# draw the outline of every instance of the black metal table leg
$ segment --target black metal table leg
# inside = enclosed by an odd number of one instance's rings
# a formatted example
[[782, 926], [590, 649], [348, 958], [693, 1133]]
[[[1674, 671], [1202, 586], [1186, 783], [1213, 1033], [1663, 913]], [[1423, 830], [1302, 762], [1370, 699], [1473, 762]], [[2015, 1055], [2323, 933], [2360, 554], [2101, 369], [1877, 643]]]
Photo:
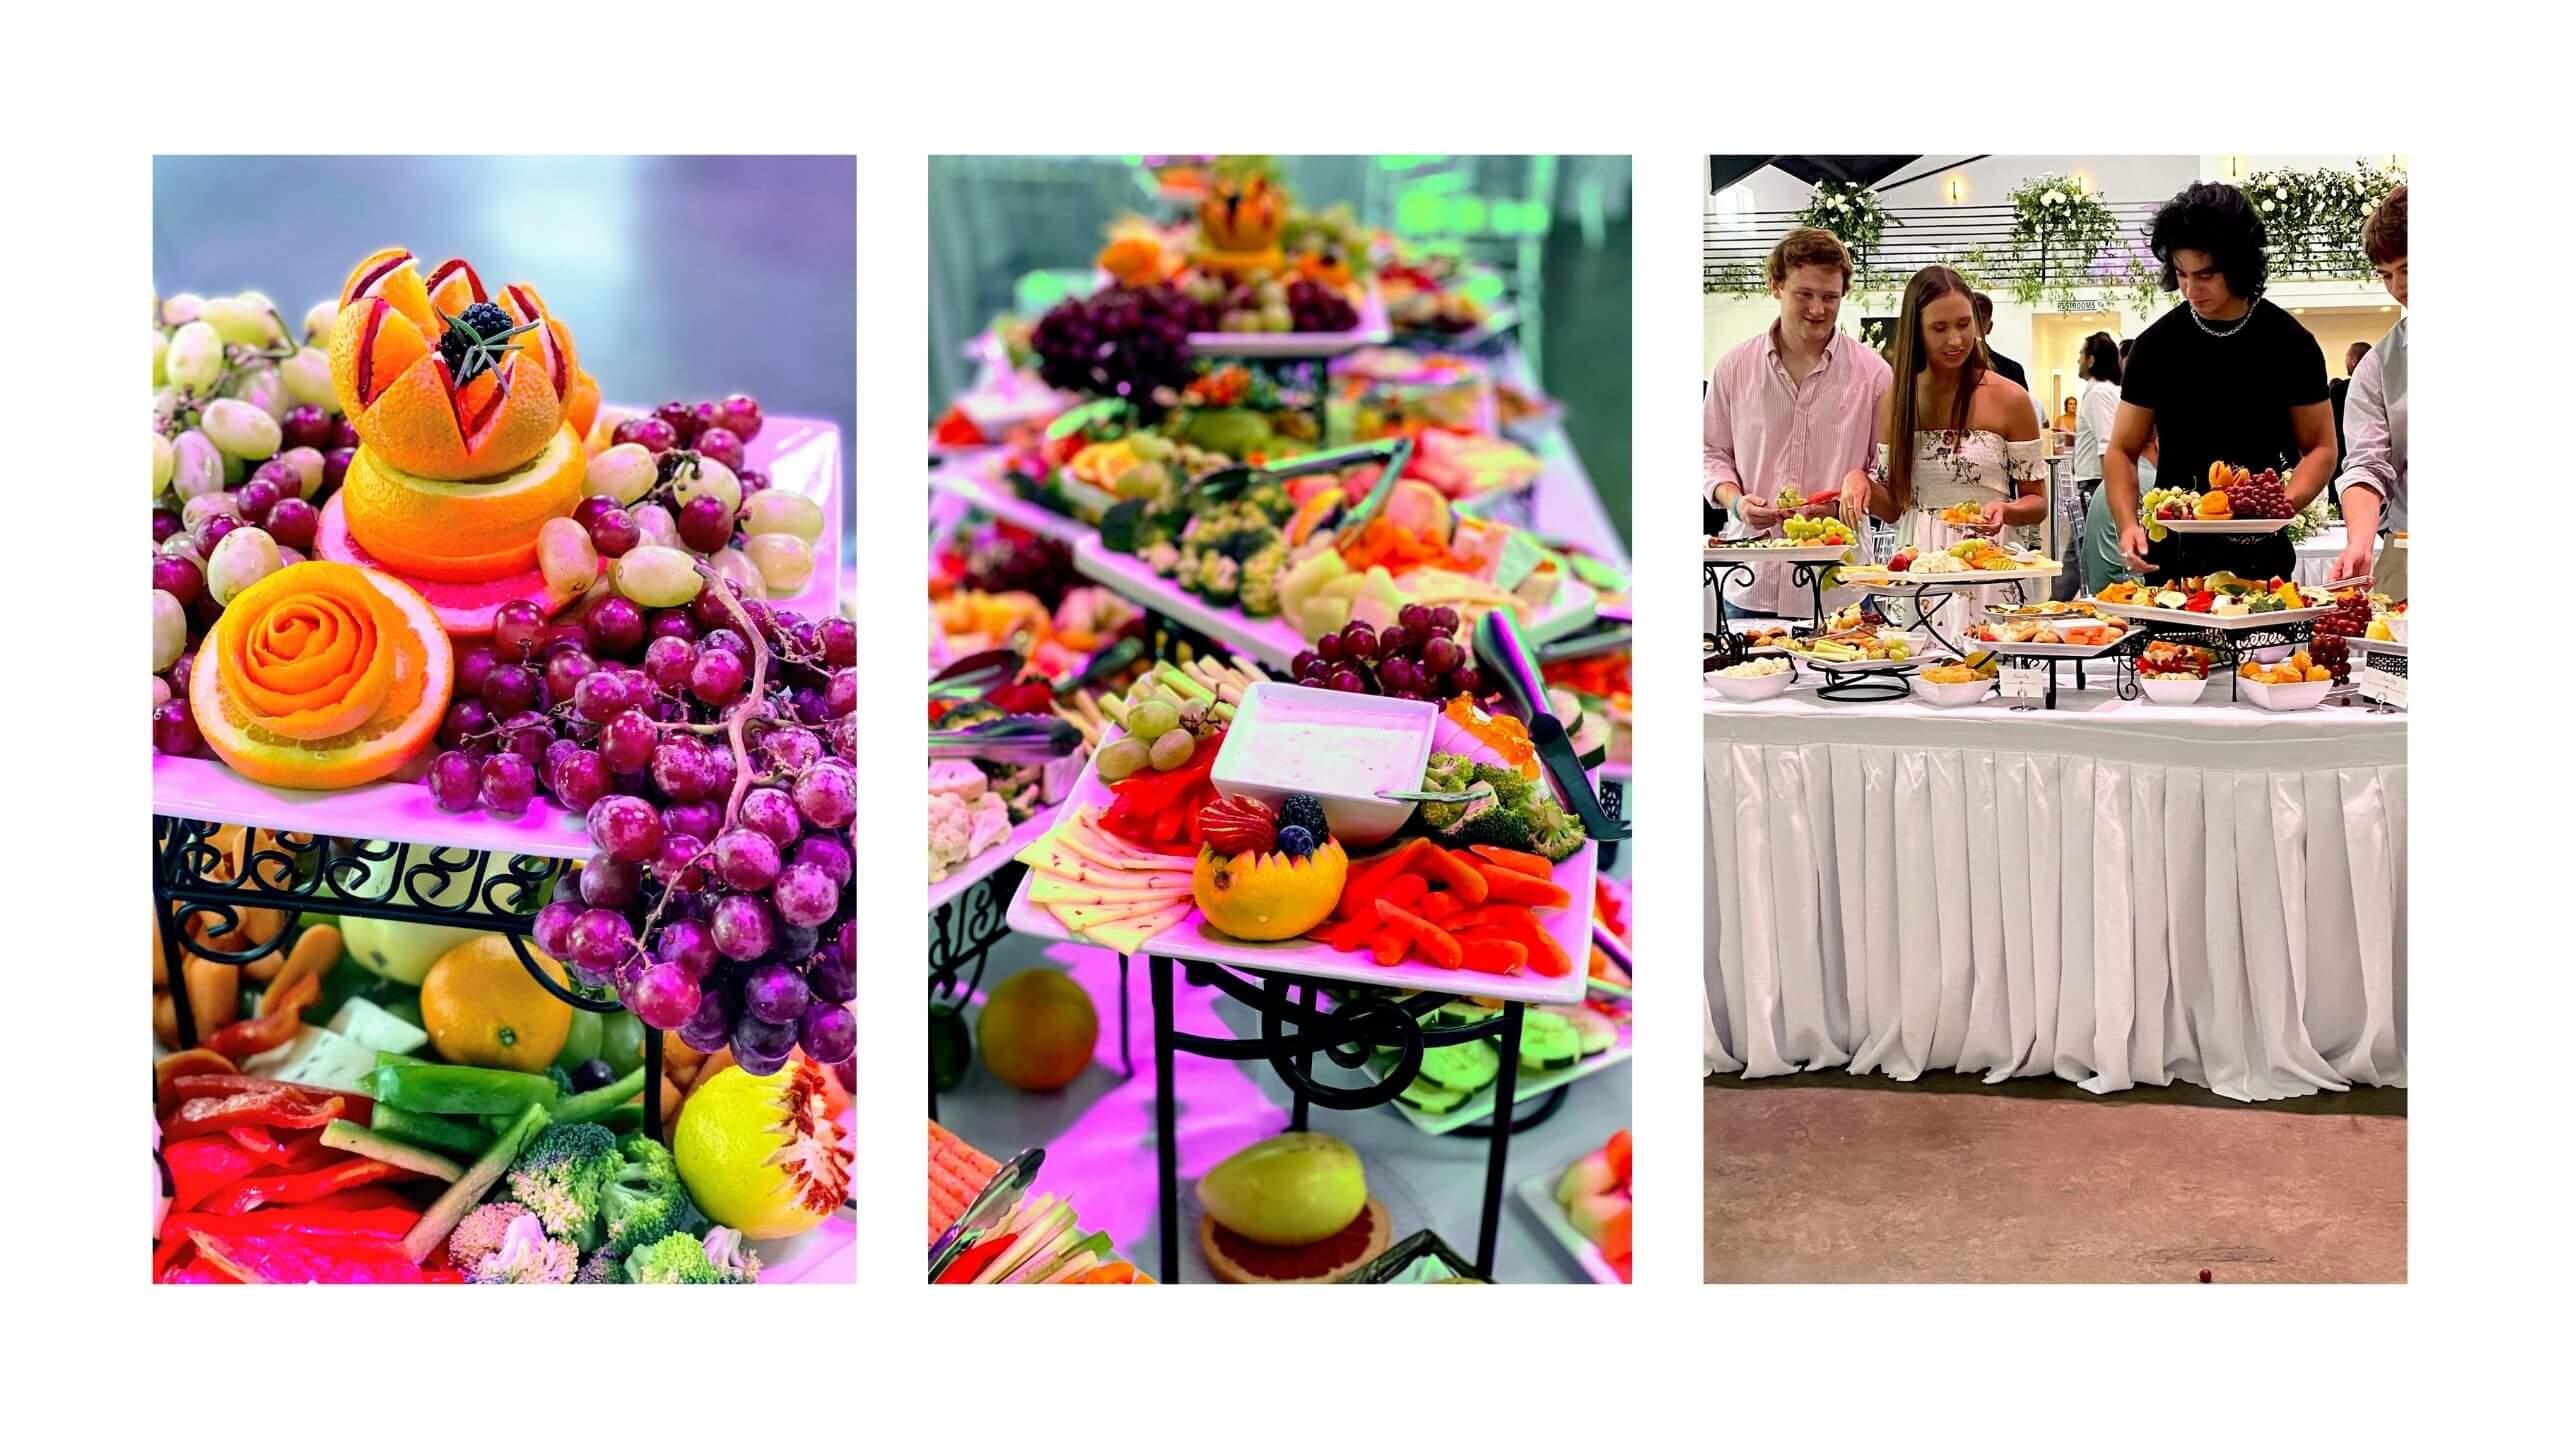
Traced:
[[1120, 1055], [1124, 1077], [1134, 1077], [1134, 1071], [1129, 1030], [1129, 979], [1130, 957], [1122, 953], [1118, 958], [1118, 1010]]
[[1177, 1152], [1175, 1086], [1176, 1053], [1173, 1014], [1172, 960], [1162, 955], [1150, 956], [1151, 997], [1153, 1013], [1156, 1130], [1159, 1212], [1158, 1280], [1166, 1284], [1179, 1284], [1180, 1233], [1176, 1193]]
[[661, 1107], [661, 1096], [664, 1061], [664, 1033], [655, 1027], [644, 1025], [644, 1083], [645, 1087], [644, 1132], [648, 1139], [664, 1142]]
[[[1292, 1087], [1292, 1110], [1289, 1130], [1302, 1133], [1308, 1129], [1310, 1102], [1306, 1092]], [[1313, 984], [1301, 984], [1296, 987], [1296, 997], [1299, 1004], [1310, 1009], [1315, 1008], [1318, 1001]], [[1270, 983], [1270, 992], [1275, 1000], [1282, 998], [1284, 989], [1275, 977]]]
[[1493, 1273], [1517, 1083], [1526, 1004], [1516, 1000], [1505, 1002], [1498, 1045], [1499, 1061], [1496, 1104], [1489, 1153], [1476, 1263], [1478, 1271], [1489, 1278]]

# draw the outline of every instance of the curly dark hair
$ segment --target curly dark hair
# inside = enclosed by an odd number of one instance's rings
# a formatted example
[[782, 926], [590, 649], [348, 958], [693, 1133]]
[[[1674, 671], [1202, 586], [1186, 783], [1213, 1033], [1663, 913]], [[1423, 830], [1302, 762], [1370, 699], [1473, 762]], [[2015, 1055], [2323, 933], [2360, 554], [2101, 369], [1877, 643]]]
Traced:
[[2376, 266], [2407, 258], [2407, 186], [2403, 184], [2395, 187], [2366, 219], [2362, 234], [2363, 247], [2368, 260]]
[[2162, 206], [2154, 216], [2147, 239], [2152, 254], [2161, 265], [2161, 289], [2174, 292], [2180, 287], [2172, 254], [2182, 248], [2210, 255], [2234, 294], [2252, 300], [2265, 293], [2267, 274], [2265, 225], [2243, 192], [2233, 185], [2201, 181], [2187, 188]]

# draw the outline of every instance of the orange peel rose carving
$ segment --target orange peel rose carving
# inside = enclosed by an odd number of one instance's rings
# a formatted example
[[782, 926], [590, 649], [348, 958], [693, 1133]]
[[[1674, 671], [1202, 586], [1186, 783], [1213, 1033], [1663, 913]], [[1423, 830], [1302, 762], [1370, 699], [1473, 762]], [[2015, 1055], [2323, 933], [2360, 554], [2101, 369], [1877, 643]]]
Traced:
[[254, 780], [295, 789], [343, 789], [395, 772], [433, 740], [452, 690], [451, 643], [421, 596], [395, 578], [359, 566], [316, 560], [287, 566], [246, 589], [225, 610], [200, 650], [190, 678], [190, 706], [205, 741], [234, 769]]

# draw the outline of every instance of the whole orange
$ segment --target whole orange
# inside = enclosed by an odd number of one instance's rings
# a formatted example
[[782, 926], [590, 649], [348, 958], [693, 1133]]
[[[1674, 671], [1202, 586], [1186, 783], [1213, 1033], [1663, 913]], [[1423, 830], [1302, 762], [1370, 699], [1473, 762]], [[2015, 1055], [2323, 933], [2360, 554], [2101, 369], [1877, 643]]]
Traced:
[[978, 1024], [978, 1049], [989, 1071], [1012, 1086], [1030, 1092], [1051, 1092], [1065, 1087], [1090, 1063], [1099, 1028], [1091, 997], [1062, 970], [1039, 968], [1019, 972], [996, 985], [983, 1006]]
[[[571, 1008], [542, 988], [522, 967], [507, 937], [486, 934], [448, 950], [428, 971], [419, 989], [422, 1020], [438, 1053], [448, 1062], [538, 1073], [550, 1065], [565, 1046], [573, 1016]], [[531, 952], [550, 979], [567, 984], [561, 963], [536, 949]]]

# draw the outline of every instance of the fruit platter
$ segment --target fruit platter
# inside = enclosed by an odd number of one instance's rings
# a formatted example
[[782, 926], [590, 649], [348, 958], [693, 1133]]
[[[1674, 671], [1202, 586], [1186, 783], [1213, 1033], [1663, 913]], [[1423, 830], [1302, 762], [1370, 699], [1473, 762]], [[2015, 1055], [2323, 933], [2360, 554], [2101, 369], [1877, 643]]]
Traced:
[[1883, 592], [1904, 592], [1928, 586], [2018, 582], [2060, 573], [2061, 566], [2052, 556], [1985, 538], [1964, 539], [1942, 550], [1923, 551], [1906, 546], [1882, 563], [1842, 566], [1831, 582], [1842, 587]]
[[[1261, 663], [1283, 667], [1309, 645], [1359, 620], [1383, 632], [1408, 605], [1452, 612], [1454, 631], [1489, 609], [1505, 609], [1531, 644], [1571, 634], [1592, 622], [1599, 596], [1558, 556], [1515, 525], [1458, 512], [1436, 484], [1336, 465], [1292, 475], [1258, 471], [1236, 491], [1208, 500], [1190, 489], [1114, 506], [1097, 533], [1075, 543], [1077, 571], [1134, 602]], [[1381, 482], [1392, 487], [1354, 534], [1345, 523]]]
[[1596, 1284], [1632, 1284], [1632, 1144], [1630, 1131], [1620, 1129], [1602, 1145], [1551, 1175], [1524, 1179], [1517, 1192], [1524, 1207]]
[[1448, 352], [1426, 352], [1394, 347], [1367, 347], [1342, 356], [1332, 364], [1332, 397], [1345, 408], [1350, 439], [1364, 439], [1424, 427], [1498, 435], [1500, 420], [1493, 378], [1484, 363]]
[[1908, 665], [1936, 653], [1936, 649], [1925, 637], [1869, 621], [1849, 628], [1829, 627], [1819, 636], [1789, 636], [1774, 642], [1776, 649], [1786, 652], [1804, 667], [1854, 673]]
[[2135, 658], [2135, 673], [2139, 687], [2145, 698], [2155, 704], [2180, 705], [2195, 703], [2201, 696], [2220, 657], [2210, 648], [2168, 641], [2150, 641]]
[[1397, 335], [1468, 349], [1494, 337], [1517, 321], [1516, 311], [1487, 304], [1487, 298], [1500, 296], [1499, 277], [1454, 255], [1395, 245], [1391, 238], [1384, 243], [1392, 252], [1377, 266], [1376, 277], [1385, 309]]
[[1710, 564], [1717, 556], [1730, 556], [1738, 560], [1822, 562], [1841, 560], [1853, 548], [1854, 536], [1847, 526], [1836, 519], [1790, 516], [1783, 521], [1781, 535], [1740, 538], [1710, 538], [1705, 542]]
[[2231, 535], [2273, 534], [2289, 529], [2296, 518], [2285, 492], [2286, 477], [2271, 469], [2254, 473], [2216, 461], [2208, 472], [2208, 489], [2201, 494], [2177, 488], [2153, 488], [2141, 497], [2142, 524], [2154, 540], [2168, 533], [2215, 533]]
[[2345, 678], [2344, 670], [2333, 671], [2316, 660], [2309, 649], [2298, 649], [2270, 664], [2253, 659], [2242, 662], [2237, 668], [2237, 689], [2241, 697], [2260, 709], [2283, 712], [2310, 709], [2322, 703]]
[[[1501, 723], [1463, 696], [1441, 708], [1420, 700], [1274, 682], [1251, 682], [1236, 700], [1158, 697], [1127, 707], [1127, 728], [1113, 724], [1066, 802], [1066, 817], [1019, 855], [1033, 875], [1015, 894], [1007, 919], [1016, 932], [1253, 969], [1541, 1003], [1577, 1002], [1586, 985], [1597, 849], [1552, 792], [1518, 722]], [[1156, 764], [1159, 751], [1182, 756], [1168, 768]]]
[[1159, 383], [1178, 385], [1192, 355], [1319, 359], [1390, 340], [1392, 333], [1376, 284], [1366, 276], [1366, 235], [1345, 236], [1348, 217], [1296, 216], [1284, 185], [1268, 174], [1220, 180], [1186, 222], [1163, 227], [1135, 217], [1115, 224], [1096, 260], [1106, 283], [1091, 295], [1061, 301], [1035, 321], [1030, 338], [1044, 382], [1061, 389], [1128, 398], [1143, 405]]
[[2001, 620], [1989, 619], [1977, 623], [1968, 633], [1970, 639], [1992, 653], [2005, 656], [2084, 659], [2107, 652], [2127, 638], [2131, 631], [2127, 622], [2115, 617]]
[[2142, 621], [2161, 627], [2243, 630], [2316, 618], [2336, 610], [2336, 598], [2326, 589], [2300, 586], [2289, 580], [2262, 581], [2245, 579], [2226, 571], [2200, 579], [2147, 584], [2130, 580], [2115, 582], [2101, 589], [2090, 603], [2099, 614]]
[[2048, 600], [2021, 604], [1995, 603], [1983, 607], [1982, 613], [1990, 619], [2004, 622], [2026, 620], [2046, 621], [2095, 617], [2100, 613], [2090, 602], [2077, 600]]

